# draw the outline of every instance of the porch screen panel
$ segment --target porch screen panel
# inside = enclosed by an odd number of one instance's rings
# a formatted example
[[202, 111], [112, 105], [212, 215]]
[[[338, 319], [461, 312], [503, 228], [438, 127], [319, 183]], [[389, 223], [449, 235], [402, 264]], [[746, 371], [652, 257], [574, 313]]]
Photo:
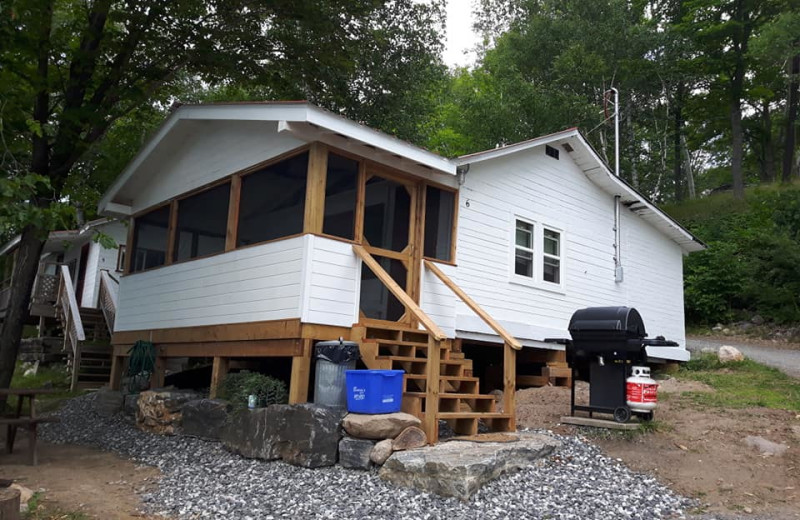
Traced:
[[370, 246], [395, 251], [401, 251], [408, 246], [411, 208], [411, 196], [403, 184], [387, 179], [379, 177], [373, 177], [366, 182], [365, 191], [365, 202], [364, 235]]
[[358, 183], [359, 162], [331, 153], [328, 156], [325, 203], [323, 226], [323, 233], [352, 240], [354, 237], [355, 217]]
[[151, 268], [160, 266], [165, 264], [168, 240], [168, 233], [170, 213], [170, 206], [165, 206], [135, 218], [134, 224], [133, 255], [131, 263], [131, 271], [136, 272]]
[[302, 233], [305, 207], [308, 161], [308, 151], [242, 177], [237, 240], [237, 246], [253, 244]]
[[176, 238], [177, 242], [174, 249], [173, 260], [178, 261], [204, 256], [223, 251], [225, 247], [229, 201], [230, 197], [230, 182], [186, 198], [179, 201], [177, 223]]
[[426, 186], [425, 215], [424, 256], [446, 261], [452, 260], [452, 235], [455, 210], [455, 192], [444, 190], [431, 186]]

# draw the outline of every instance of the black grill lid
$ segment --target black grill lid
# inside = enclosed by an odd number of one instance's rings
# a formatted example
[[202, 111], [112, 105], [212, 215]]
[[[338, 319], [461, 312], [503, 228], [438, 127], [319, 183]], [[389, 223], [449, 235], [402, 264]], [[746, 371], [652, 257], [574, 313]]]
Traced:
[[646, 332], [642, 318], [636, 309], [622, 306], [614, 307], [593, 307], [578, 310], [572, 315], [569, 326], [569, 331], [574, 341], [585, 340], [635, 339], [646, 337]]

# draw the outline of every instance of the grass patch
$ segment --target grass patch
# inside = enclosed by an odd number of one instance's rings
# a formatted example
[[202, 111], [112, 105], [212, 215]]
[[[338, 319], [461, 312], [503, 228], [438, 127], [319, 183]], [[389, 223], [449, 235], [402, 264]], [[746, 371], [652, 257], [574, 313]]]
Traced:
[[683, 395], [698, 404], [715, 407], [743, 408], [758, 407], [795, 411], [800, 411], [800, 382], [775, 369], [747, 359], [740, 362], [720, 363], [715, 354], [705, 354], [693, 359], [684, 365], [677, 374], [678, 379], [699, 381], [713, 387], [716, 392], [685, 392]]
[[[51, 388], [58, 391], [51, 394], [44, 394], [37, 396], [37, 412], [48, 412], [57, 409], [63, 400], [83, 394], [82, 390], [70, 392], [70, 374], [64, 365], [40, 366], [36, 374], [25, 376], [24, 372], [27, 367], [18, 361], [11, 383], [11, 388]], [[7, 404], [16, 408], [16, 397], [10, 397]], [[24, 411], [27, 412], [28, 402], [26, 398]]]
[[38, 492], [33, 495], [28, 503], [28, 511], [22, 515], [22, 520], [90, 520], [90, 517], [83, 513], [79, 512], [66, 512], [60, 509], [42, 503], [42, 495]]

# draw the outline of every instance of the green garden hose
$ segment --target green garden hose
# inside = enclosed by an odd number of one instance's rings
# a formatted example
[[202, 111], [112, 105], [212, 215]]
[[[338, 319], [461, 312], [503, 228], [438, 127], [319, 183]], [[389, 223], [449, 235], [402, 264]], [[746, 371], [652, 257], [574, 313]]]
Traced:
[[136, 393], [143, 383], [147, 382], [154, 371], [156, 355], [156, 350], [154, 344], [149, 341], [139, 340], [133, 345], [129, 351], [129, 362], [127, 371], [127, 375], [130, 379], [127, 390], [131, 393]]

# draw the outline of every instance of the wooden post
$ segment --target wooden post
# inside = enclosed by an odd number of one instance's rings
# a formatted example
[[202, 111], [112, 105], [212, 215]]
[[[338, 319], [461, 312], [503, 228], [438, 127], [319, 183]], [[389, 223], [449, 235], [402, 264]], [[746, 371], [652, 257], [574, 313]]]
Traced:
[[[77, 390], [81, 360], [81, 342], [78, 340], [73, 357], [72, 364], [71, 382], [70, 389], [73, 392]], [[68, 333], [65, 333], [65, 337], [66, 337]]]
[[153, 374], [151, 375], [150, 384], [151, 389], [156, 388], [160, 388], [164, 386], [165, 382], [165, 372], [166, 358], [161, 356], [157, 356], [155, 361]]
[[241, 188], [241, 175], [234, 175], [231, 179], [231, 183], [226, 235], [225, 251], [231, 251], [236, 248], [238, 229], [238, 222]]
[[5, 520], [20, 520], [20, 490], [13, 488], [7, 487], [5, 488], [0, 488], [0, 519]]
[[515, 416], [516, 418], [515, 409], [516, 375], [516, 352], [510, 344], [506, 342], [503, 347], [504, 349], [504, 364], [503, 362], [504, 373], [503, 382], [504, 380], [503, 410], [504, 414], [510, 414], [509, 425], [509, 431], [513, 431], [516, 429]]
[[307, 188], [305, 204], [304, 229], [304, 233], [322, 233], [324, 217], [324, 212], [327, 166], [327, 147], [320, 143], [313, 143], [310, 149], [308, 167]]
[[308, 402], [308, 392], [311, 362], [312, 340], [307, 339], [303, 341], [303, 355], [292, 357], [292, 366], [289, 393], [289, 404], [295, 404]]
[[213, 399], [217, 398], [222, 381], [227, 374], [229, 369], [229, 358], [223, 357], [214, 357], [212, 371], [212, 375], [211, 379], [209, 397]]
[[112, 363], [109, 384], [110, 389], [116, 391], [120, 390], [123, 373], [124, 363], [125, 358], [122, 356], [112, 355]]
[[435, 444], [438, 440], [438, 421], [439, 401], [440, 379], [440, 349], [441, 343], [429, 334], [426, 374], [426, 395], [424, 421], [423, 426], [428, 439], [428, 444]]
[[168, 238], [167, 251], [165, 261], [165, 265], [171, 265], [174, 259], [176, 244], [178, 213], [178, 200], [173, 200], [170, 204], [170, 211], [168, 233]]

